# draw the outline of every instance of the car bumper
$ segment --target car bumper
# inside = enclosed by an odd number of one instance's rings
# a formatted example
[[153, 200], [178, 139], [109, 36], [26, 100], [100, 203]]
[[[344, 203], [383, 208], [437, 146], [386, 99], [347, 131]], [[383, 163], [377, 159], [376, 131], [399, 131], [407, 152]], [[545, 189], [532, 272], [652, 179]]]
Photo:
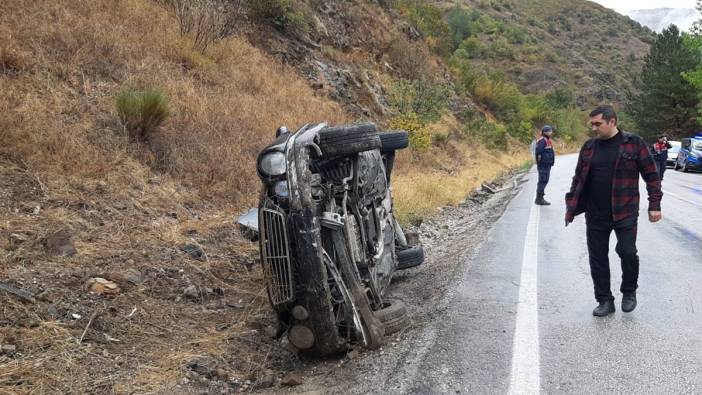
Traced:
[[689, 162], [687, 164], [687, 169], [691, 170], [702, 171], [702, 162], [693, 163]]

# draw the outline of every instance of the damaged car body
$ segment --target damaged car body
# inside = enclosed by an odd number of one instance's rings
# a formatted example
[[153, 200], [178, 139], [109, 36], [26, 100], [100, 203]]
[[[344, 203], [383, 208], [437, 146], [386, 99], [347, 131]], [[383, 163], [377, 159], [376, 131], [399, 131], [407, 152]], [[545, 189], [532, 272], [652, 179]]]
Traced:
[[256, 167], [263, 184], [258, 214], [260, 252], [269, 299], [291, 343], [299, 349], [325, 355], [344, 351], [357, 344], [370, 348], [381, 346], [384, 336], [404, 328], [407, 320], [405, 307], [400, 301], [392, 302], [383, 296], [396, 269], [412, 267], [421, 263], [424, 257], [421, 246], [409, 246], [393, 212], [390, 179], [396, 150], [408, 147], [408, 137], [405, 131], [379, 132], [373, 123], [364, 123], [339, 127], [329, 127], [325, 124], [306, 125], [293, 134], [283, 127], [277, 130], [276, 140], [260, 153]]

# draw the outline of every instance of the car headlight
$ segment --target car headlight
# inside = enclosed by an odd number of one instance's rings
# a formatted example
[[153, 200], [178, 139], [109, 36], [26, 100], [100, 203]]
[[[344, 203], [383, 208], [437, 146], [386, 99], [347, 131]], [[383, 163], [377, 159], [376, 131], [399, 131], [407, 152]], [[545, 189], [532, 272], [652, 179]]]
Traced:
[[273, 152], [266, 154], [260, 159], [259, 166], [260, 169], [263, 174], [269, 176], [280, 176], [286, 173], [286, 157], [284, 153], [280, 152]]

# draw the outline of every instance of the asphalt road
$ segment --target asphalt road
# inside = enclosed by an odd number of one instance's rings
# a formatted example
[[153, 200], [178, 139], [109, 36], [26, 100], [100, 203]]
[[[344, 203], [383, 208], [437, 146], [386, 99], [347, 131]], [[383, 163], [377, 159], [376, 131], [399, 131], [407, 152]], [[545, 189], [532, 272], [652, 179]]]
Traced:
[[645, 186], [641, 184], [642, 200], [637, 244], [641, 260], [637, 309], [631, 313], [622, 313], [619, 306], [621, 269], [614, 248], [616, 237], [612, 234], [610, 252], [612, 283], [617, 312], [605, 318], [592, 317], [591, 312], [595, 305], [586, 249], [584, 217], [580, 216], [568, 228], [564, 227], [564, 195], [570, 184], [576, 156], [558, 156], [546, 193], [553, 206], [539, 207], [533, 205], [537, 177], [534, 169], [528, 174], [529, 180], [490, 232], [489, 236], [453, 291], [448, 294], [445, 317], [429, 326], [406, 361], [406, 371], [398, 376], [392, 392], [421, 394], [428, 393], [500, 394], [505, 393], [702, 393], [702, 234], [702, 174], [667, 171], [663, 185], [662, 221], [655, 224], [648, 223]]

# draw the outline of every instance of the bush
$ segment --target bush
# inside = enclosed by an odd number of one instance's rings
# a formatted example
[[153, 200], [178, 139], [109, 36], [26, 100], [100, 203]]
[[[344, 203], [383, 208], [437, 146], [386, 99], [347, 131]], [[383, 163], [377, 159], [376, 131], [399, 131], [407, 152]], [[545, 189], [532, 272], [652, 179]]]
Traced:
[[478, 58], [485, 58], [488, 52], [487, 48], [479, 38], [473, 37], [469, 37], [462, 42], [459, 46], [457, 52], [461, 50], [460, 55], [471, 59]]
[[492, 58], [500, 58], [505, 59], [516, 60], [516, 52], [513, 46], [504, 38], [504, 37], [500, 37], [490, 44], [488, 55]]
[[487, 15], [482, 15], [478, 21], [477, 20], [477, 25], [480, 32], [490, 35], [494, 34], [504, 29], [504, 24], [501, 22]]
[[209, 45], [232, 34], [243, 18], [243, 11], [242, 0], [160, 0], [165, 7], [173, 12], [178, 20], [181, 34], [193, 34], [195, 49], [204, 52]]
[[389, 49], [388, 54], [390, 62], [397, 70], [402, 78], [413, 80], [418, 79], [427, 74], [429, 59], [429, 55], [427, 51], [411, 43], [406, 38], [402, 38], [392, 42]]
[[481, 15], [476, 11], [469, 12], [457, 5], [445, 16], [449, 27], [453, 50], [457, 49], [460, 44], [467, 38], [475, 34], [477, 30], [475, 23]]
[[505, 34], [507, 38], [511, 44], [518, 44], [520, 45], [529, 42], [529, 36], [527, 31], [521, 28], [517, 27], [510, 26], [506, 28]]
[[408, 6], [408, 17], [411, 23], [415, 26], [429, 39], [427, 41], [431, 49], [438, 54], [444, 56], [450, 55], [451, 49], [451, 44], [450, 27], [444, 20], [444, 15], [442, 10], [432, 5], [415, 3]]
[[511, 135], [519, 139], [519, 140], [527, 142], [532, 140], [534, 135], [535, 129], [534, 125], [530, 121], [523, 120], [519, 122], [517, 127]]
[[417, 80], [403, 80], [397, 82], [391, 90], [388, 99], [389, 103], [393, 109], [401, 115], [415, 114], [423, 124], [434, 122], [440, 118], [448, 103], [448, 90], [445, 86], [431, 83], [423, 79]]
[[144, 142], [150, 141], [161, 125], [163, 124], [170, 114], [169, 103], [166, 95], [159, 89], [152, 88], [140, 91], [132, 88], [127, 88], [118, 94], [116, 101], [116, 106], [119, 117], [130, 138], [135, 141]]
[[417, 149], [424, 149], [430, 146], [432, 140], [430, 132], [419, 116], [415, 113], [411, 113], [401, 114], [391, 119], [389, 123], [390, 129], [399, 130], [406, 130], [409, 134], [409, 138], [410, 146]]
[[556, 109], [568, 108], [575, 104], [575, 96], [571, 89], [563, 85], [559, 85], [550, 90], [546, 95], [546, 100], [549, 105]]
[[518, 121], [522, 118], [522, 111], [524, 99], [523, 95], [515, 85], [506, 82], [494, 81], [490, 78], [482, 77], [476, 83], [474, 94], [477, 100], [484, 105], [499, 119], [507, 123], [512, 124]]
[[270, 22], [280, 30], [287, 30], [295, 32], [307, 31], [308, 27], [304, 14], [295, 7], [292, 0], [248, 0], [251, 12], [254, 16]]
[[462, 50], [457, 50], [457, 53], [452, 58], [450, 62], [451, 69], [457, 92], [464, 95], [469, 95], [473, 93], [480, 75], [466, 58], [458, 52]]
[[496, 122], [485, 120], [475, 120], [466, 125], [464, 130], [465, 134], [481, 141], [489, 147], [487, 148], [500, 149], [505, 148], [507, 143], [507, 129], [503, 124]]

